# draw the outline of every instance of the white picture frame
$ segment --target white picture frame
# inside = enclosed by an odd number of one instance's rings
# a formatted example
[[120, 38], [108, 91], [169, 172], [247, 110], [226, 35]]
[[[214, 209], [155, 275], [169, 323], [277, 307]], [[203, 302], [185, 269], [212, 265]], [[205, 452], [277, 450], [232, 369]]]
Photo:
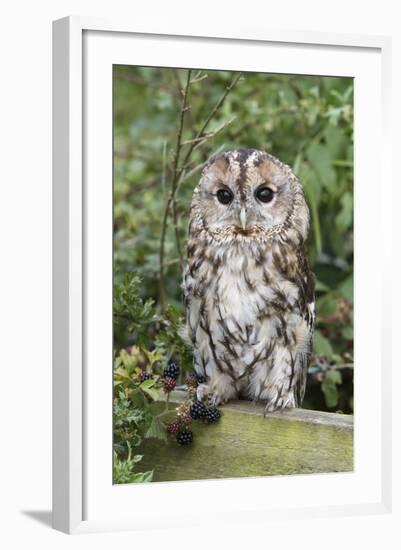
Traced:
[[[195, 493], [200, 507], [214, 494], [219, 494], [220, 509], [211, 509], [215, 521], [301, 517], [309, 517], [315, 514], [339, 515], [388, 512], [391, 508], [391, 452], [389, 427], [391, 423], [391, 378], [389, 292], [384, 296], [391, 274], [389, 245], [380, 236], [391, 230], [382, 197], [391, 195], [391, 172], [389, 155], [390, 91], [390, 39], [385, 37], [341, 35], [307, 32], [286, 32], [271, 30], [223, 30], [187, 28], [182, 25], [151, 28], [131, 24], [71, 16], [54, 22], [53, 41], [53, 438], [53, 527], [68, 533], [122, 529], [136, 529], [151, 526], [146, 518], [150, 507], [160, 518], [159, 525], [174, 525], [175, 512], [165, 507], [171, 498], [182, 500]], [[111, 333], [111, 277], [110, 230], [112, 170], [112, 121], [109, 110], [111, 85], [106, 84], [111, 63], [170, 66], [199, 66], [217, 68], [290, 72], [296, 53], [300, 70], [312, 74], [340, 74], [356, 78], [356, 115], [355, 181], [365, 180], [367, 191], [376, 183], [376, 197], [357, 187], [355, 207], [356, 279], [356, 342], [371, 341], [369, 352], [356, 346], [356, 433], [355, 440], [356, 468], [353, 474], [286, 477], [136, 485], [113, 488], [109, 468], [111, 461], [111, 402], [108, 398], [112, 380], [106, 374]], [[368, 251], [363, 239], [377, 244], [379, 263], [367, 273]], [[188, 525], [202, 523], [196, 506], [181, 513], [180, 522]], [[268, 505], [257, 496], [262, 484], [268, 484], [269, 493], [275, 496]], [[252, 497], [247, 505], [238, 506], [234, 497], [238, 490]], [[305, 496], [291, 499], [291, 506], [278, 495], [283, 491]], [[90, 366], [100, 362], [106, 366], [95, 380]], [[380, 222], [375, 229], [368, 222], [375, 207]], [[275, 62], [262, 62], [267, 47], [274, 55]], [[373, 321], [366, 323], [368, 292]], [[137, 508], [125, 515], [120, 512], [131, 502]], [[365, 363], [366, 377], [359, 376], [358, 363]], [[94, 297], [106, 294], [101, 305], [94, 306]], [[96, 195], [90, 183], [95, 176], [98, 183]], [[375, 405], [365, 402], [374, 395], [378, 396]], [[90, 93], [96, 81], [97, 95]], [[325, 499], [318, 495], [326, 487]], [[96, 282], [90, 277], [96, 269]], [[370, 111], [370, 119], [363, 116]]]

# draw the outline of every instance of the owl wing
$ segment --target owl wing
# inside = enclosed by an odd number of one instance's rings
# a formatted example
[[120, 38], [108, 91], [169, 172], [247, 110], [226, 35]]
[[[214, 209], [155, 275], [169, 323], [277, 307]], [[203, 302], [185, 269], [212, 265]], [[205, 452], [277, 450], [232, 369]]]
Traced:
[[187, 257], [187, 264], [185, 267], [183, 275], [183, 281], [181, 286], [183, 293], [183, 300], [186, 311], [186, 324], [185, 335], [187, 342], [193, 345], [195, 340], [195, 335], [197, 327], [197, 320], [199, 316], [199, 300], [196, 300], [196, 297], [199, 292], [197, 285], [196, 273], [198, 265], [197, 264], [197, 257], [195, 253], [196, 247], [192, 241], [188, 242]]
[[183, 280], [181, 286], [183, 292], [182, 297], [186, 312], [185, 333], [183, 336], [188, 343], [192, 343], [194, 338], [194, 332], [191, 326], [190, 321], [190, 312], [191, 300], [193, 292], [193, 284], [191, 283], [191, 279], [189, 265], [186, 265], [183, 275]]
[[312, 341], [315, 324], [315, 277], [313, 273], [310, 269], [305, 247], [298, 249], [297, 258], [297, 268], [294, 282], [298, 288], [299, 294], [298, 304], [301, 318], [306, 322], [307, 328], [307, 333], [305, 343], [306, 345], [303, 352], [297, 354], [297, 359], [299, 367], [298, 376], [296, 380], [296, 391], [298, 407], [302, 403], [305, 392], [307, 374], [310, 358], [310, 353], [312, 346]]
[[296, 278], [296, 283], [299, 290], [299, 304], [302, 317], [304, 318], [308, 325], [311, 342], [312, 340], [315, 324], [315, 276], [310, 269], [305, 247], [301, 247], [298, 252], [298, 266]]

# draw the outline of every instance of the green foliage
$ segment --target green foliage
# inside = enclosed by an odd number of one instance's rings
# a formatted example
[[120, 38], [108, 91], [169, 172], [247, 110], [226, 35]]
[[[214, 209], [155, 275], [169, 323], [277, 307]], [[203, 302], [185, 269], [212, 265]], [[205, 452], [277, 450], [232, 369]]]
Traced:
[[[155, 368], [161, 356], [157, 352], [144, 352], [134, 345], [129, 350], [122, 349], [114, 362], [114, 405], [113, 409], [114, 427], [114, 467], [113, 474], [115, 483], [150, 481], [152, 477], [152, 472], [138, 473], [134, 471], [135, 466], [141, 459], [141, 455], [132, 455], [132, 448], [140, 445], [145, 438], [153, 437], [165, 439], [165, 433], [153, 427], [158, 424], [159, 405], [160, 377]], [[150, 378], [142, 380], [142, 373], [148, 374]]]
[[[166, 366], [169, 359], [173, 356], [177, 358], [183, 370], [192, 370], [192, 348], [185, 339], [185, 330], [183, 313], [178, 308], [169, 304], [164, 315], [157, 315], [153, 299], [141, 299], [140, 294], [142, 279], [135, 273], [129, 272], [124, 274], [120, 282], [116, 279], [114, 290], [113, 310], [114, 316], [114, 344], [116, 351], [128, 344], [129, 340], [140, 346], [145, 357], [150, 365], [158, 364], [160, 368]], [[118, 368], [122, 362], [129, 370], [137, 366], [136, 359], [123, 348], [115, 361]], [[153, 351], [148, 350], [153, 347]]]
[[[309, 246], [311, 266], [316, 275], [317, 322], [313, 351], [329, 365], [352, 361], [353, 345], [353, 81], [349, 78], [244, 73], [219, 105], [220, 101], [235, 77], [232, 73], [221, 71], [191, 71], [188, 93], [188, 109], [184, 116], [180, 162], [184, 160], [193, 140], [213, 113], [202, 138], [190, 152], [190, 157], [179, 179], [174, 203], [177, 223], [174, 228], [172, 210], [168, 211], [164, 250], [164, 282], [160, 277], [160, 251], [163, 220], [175, 175], [174, 166], [184, 90], [188, 74], [186, 70], [121, 66], [114, 67], [114, 253], [115, 276], [114, 299], [115, 324], [114, 328], [116, 352], [133, 342], [141, 348], [144, 358], [153, 348], [160, 356], [158, 369], [173, 355], [178, 355], [183, 369], [191, 365], [191, 353], [182, 336], [183, 308], [180, 285], [183, 273], [176, 239], [185, 245], [191, 196], [204, 162], [217, 150], [244, 147], [253, 147], [268, 151], [291, 166], [302, 182], [311, 213], [311, 228]], [[342, 381], [330, 380], [331, 375], [321, 386], [329, 409], [335, 406], [335, 389], [340, 387]], [[165, 293], [166, 311], [161, 303], [161, 291]], [[150, 431], [157, 434], [157, 425]]]
[[337, 370], [328, 370], [325, 375], [322, 384], [322, 389], [328, 409], [336, 406], [338, 402], [338, 391], [337, 386], [342, 383], [342, 379], [341, 372]]
[[[134, 345], [116, 351], [113, 374], [114, 382], [114, 405], [113, 409], [114, 427], [114, 449], [113, 474], [115, 483], [127, 483], [148, 481], [152, 479], [153, 472], [138, 473], [134, 471], [137, 463], [142, 459], [141, 455], [132, 455], [132, 448], [141, 445], [144, 439], [153, 438], [166, 441], [166, 429], [162, 418], [167, 412], [160, 411], [160, 394], [162, 386], [161, 374], [169, 359], [173, 356], [178, 357], [183, 367], [192, 368], [192, 356], [189, 348], [180, 335], [183, 329], [182, 317], [172, 306], [168, 307], [165, 319], [156, 314], [151, 300], [143, 300], [139, 295], [141, 280], [135, 273], [127, 273], [114, 289], [114, 326], [115, 334], [130, 334], [140, 346]], [[151, 343], [155, 349], [149, 350]]]
[[121, 459], [116, 451], [114, 451], [113, 472], [113, 479], [115, 484], [134, 483], [152, 481], [153, 471], [148, 471], [143, 473], [139, 472], [134, 472], [135, 465], [142, 460], [143, 456], [141, 455], [131, 455], [131, 447], [129, 443], [127, 443], [128, 449], [128, 454], [126, 459]]
[[135, 273], [126, 272], [122, 276], [117, 272], [115, 279], [113, 301], [113, 314], [117, 322], [114, 323], [115, 333], [115, 342], [121, 341], [124, 346], [124, 339], [127, 333], [136, 335], [137, 343], [142, 344], [146, 338], [146, 332], [150, 324], [158, 320], [154, 307], [154, 300], [150, 298], [145, 300], [141, 299], [139, 292], [141, 281], [140, 277]]
[[192, 348], [185, 339], [184, 334], [185, 330], [184, 325], [184, 320], [178, 309], [171, 305], [169, 305], [166, 311], [165, 318], [163, 321], [162, 329], [158, 334], [155, 341], [156, 347], [164, 357], [171, 357], [174, 355], [178, 357], [181, 368], [185, 371], [189, 371], [193, 369], [193, 365]]

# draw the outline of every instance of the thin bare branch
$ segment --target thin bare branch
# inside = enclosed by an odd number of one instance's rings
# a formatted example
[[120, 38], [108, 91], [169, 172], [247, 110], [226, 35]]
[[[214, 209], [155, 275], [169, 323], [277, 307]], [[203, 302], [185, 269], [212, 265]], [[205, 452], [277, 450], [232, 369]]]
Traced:
[[[180, 180], [180, 185], [189, 179], [195, 174], [203, 169], [206, 164], [207, 160], [195, 166], [187, 172], [184, 173]], [[225, 149], [225, 144], [222, 144], [216, 151], [216, 155], [220, 152]], [[184, 169], [189, 168], [191, 163], [186, 167], [184, 167]]]
[[165, 280], [164, 267], [165, 243], [167, 227], [167, 222], [171, 206], [172, 204], [174, 228], [177, 250], [180, 260], [181, 267], [183, 267], [183, 260], [179, 236], [179, 232], [177, 210], [175, 197], [179, 175], [178, 169], [182, 145], [182, 136], [184, 124], [185, 114], [188, 110], [187, 102], [191, 76], [191, 70], [188, 70], [186, 84], [183, 93], [179, 126], [173, 164], [173, 172], [171, 190], [166, 202], [162, 223], [162, 227], [159, 254], [159, 268], [160, 272], [159, 283], [160, 305], [163, 312], [165, 311]]
[[191, 80], [190, 84], [192, 85], [193, 84], [201, 81], [208, 78], [208, 76], [207, 74], [201, 75], [201, 72], [200, 72]]
[[[225, 100], [228, 95], [238, 82], [242, 75], [242, 73], [238, 73], [238, 74], [226, 88], [224, 92], [210, 112], [202, 126], [198, 132], [194, 139], [198, 140], [203, 137], [208, 126], [211, 121], [223, 104]], [[184, 168], [182, 167], [186, 166], [197, 143], [192, 143], [189, 147], [183, 161], [180, 171], [179, 177], [181, 177]]]
[[179, 176], [178, 172], [178, 168], [182, 146], [182, 132], [183, 132], [185, 113], [190, 109], [187, 105], [188, 93], [190, 85], [191, 75], [191, 70], [188, 70], [186, 84], [183, 94], [179, 131], [178, 130], [177, 141], [174, 158], [173, 179], [172, 184], [171, 195], [173, 210], [173, 216], [176, 245], [179, 258], [183, 269], [183, 260], [180, 242], [177, 212], [177, 207], [175, 198], [178, 180]]
[[203, 140], [198, 142], [194, 144], [193, 150], [197, 149], [203, 142], [205, 142], [210, 139], [213, 138], [224, 129], [228, 127], [235, 119], [237, 117], [233, 117], [228, 121], [222, 124], [214, 130], [212, 132], [206, 133], [205, 132]]

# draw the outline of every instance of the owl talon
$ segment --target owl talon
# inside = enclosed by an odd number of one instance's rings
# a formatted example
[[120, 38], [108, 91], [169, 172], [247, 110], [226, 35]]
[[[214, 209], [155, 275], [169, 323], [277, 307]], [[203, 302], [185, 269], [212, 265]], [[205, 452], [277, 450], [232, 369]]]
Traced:
[[209, 402], [212, 407], [216, 407], [222, 403], [222, 401], [220, 395], [216, 393], [215, 393], [209, 398]]
[[276, 408], [271, 402], [267, 402], [265, 406], [264, 413], [264, 417], [265, 417], [270, 413], [275, 411], [276, 409]]
[[281, 403], [275, 406], [275, 405], [271, 403], [267, 403], [264, 410], [264, 417], [268, 416], [268, 414], [274, 412], [278, 412], [284, 408]]
[[296, 406], [295, 402], [292, 396], [288, 395], [288, 396], [278, 399], [267, 401], [264, 410], [264, 416], [266, 417], [268, 413], [279, 411], [284, 409], [288, 409], [295, 408]]
[[198, 401], [207, 401], [208, 406], [216, 407], [223, 404], [223, 400], [220, 394], [215, 391], [212, 394], [210, 387], [206, 384], [200, 384], [196, 391], [196, 396]]
[[201, 384], [197, 387], [196, 392], [196, 396], [198, 401], [202, 401], [208, 396], [210, 391], [209, 388], [206, 384]]

